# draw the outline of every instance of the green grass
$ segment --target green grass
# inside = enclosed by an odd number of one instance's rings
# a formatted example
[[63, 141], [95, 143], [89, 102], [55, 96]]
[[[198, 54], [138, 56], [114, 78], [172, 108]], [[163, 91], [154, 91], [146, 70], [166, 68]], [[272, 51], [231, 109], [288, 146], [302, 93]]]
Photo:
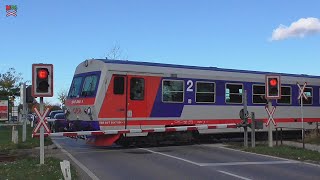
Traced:
[[[39, 163], [39, 157], [31, 157], [24, 154], [18, 153], [18, 149], [30, 149], [35, 147], [39, 147], [40, 142], [38, 138], [32, 138], [31, 136], [33, 128], [30, 127], [30, 125], [27, 125], [27, 131], [26, 142], [22, 142], [22, 126], [18, 126], [19, 138], [18, 144], [13, 144], [11, 141], [12, 126], [8, 127], [0, 126], [0, 154], [9, 154], [18, 158], [12, 162], [0, 162], [0, 180], [5, 179], [12, 180], [10, 179], [39, 180], [52, 180], [56, 180], [63, 179], [63, 177], [60, 166], [60, 160], [56, 158], [52, 157], [45, 158], [45, 164], [40, 166]], [[77, 179], [77, 174], [72, 165], [71, 170], [72, 179]], [[50, 138], [45, 138], [45, 145], [51, 145], [52, 143]]]
[[239, 149], [244, 151], [257, 153], [260, 154], [270, 155], [289, 159], [307, 161], [315, 161], [319, 163], [320, 163], [320, 153], [315, 151], [300, 149], [302, 148], [297, 148], [283, 145], [279, 146], [269, 147], [266, 145], [258, 145], [254, 148], [249, 148], [251, 147], [245, 148], [244, 147], [237, 144], [233, 144], [228, 146], [231, 148]]
[[[50, 157], [45, 159], [45, 164], [40, 166], [39, 163], [39, 158], [35, 158], [30, 157], [22, 159], [12, 162], [4, 162], [0, 163], [0, 175], [1, 179], [5, 179], [12, 180], [10, 179], [39, 180], [56, 180], [63, 179], [62, 170], [61, 172], [60, 164], [60, 160]], [[71, 175], [72, 179], [77, 179], [77, 175], [75, 170], [72, 166], [71, 169]]]
[[[19, 149], [28, 149], [36, 147], [40, 147], [39, 146], [40, 143], [39, 138], [32, 138], [31, 136], [33, 128], [30, 127], [30, 125], [27, 125], [27, 132], [26, 141], [24, 142], [22, 142], [22, 126], [17, 126], [18, 128], [18, 135], [19, 143], [17, 144], [12, 143], [11, 139], [12, 137], [12, 127], [4, 126], [0, 126], [0, 152], [8, 152], [12, 150]], [[45, 138], [45, 146], [53, 144], [50, 138]]]

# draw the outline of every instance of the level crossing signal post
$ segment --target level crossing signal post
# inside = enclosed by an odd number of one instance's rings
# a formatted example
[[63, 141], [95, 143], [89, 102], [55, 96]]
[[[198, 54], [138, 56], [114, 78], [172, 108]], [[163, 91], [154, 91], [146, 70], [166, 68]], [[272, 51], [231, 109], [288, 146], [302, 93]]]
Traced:
[[303, 97], [306, 101], [308, 98], [307, 96], [304, 92], [304, 90], [307, 85], [307, 84], [305, 81], [304, 83], [301, 87], [300, 85], [297, 81], [297, 85], [299, 88], [299, 92], [298, 101], [300, 98], [301, 115], [301, 119], [302, 135], [302, 141], [304, 141], [304, 124], [303, 109]]
[[268, 116], [268, 119], [266, 125], [268, 128], [268, 145], [269, 147], [273, 147], [273, 145], [272, 124], [276, 127], [276, 123], [274, 119], [272, 119], [276, 109], [277, 108], [272, 106], [272, 100], [281, 98], [281, 86], [280, 75], [266, 75], [265, 87], [265, 91], [266, 95], [265, 96], [267, 100], [268, 103], [266, 107], [265, 108], [267, 112]]
[[43, 98], [46, 97], [52, 97], [53, 95], [53, 65], [51, 64], [32, 64], [32, 96], [35, 97], [40, 97], [40, 113], [35, 107], [35, 112], [36, 112], [39, 118], [38, 124], [36, 126], [33, 132], [33, 134], [37, 133], [37, 132], [40, 128], [40, 164], [44, 164], [44, 130], [46, 130], [46, 133], [50, 133], [50, 129], [48, 127], [45, 122], [47, 120], [45, 119], [47, 112], [48, 114], [49, 108], [44, 111], [44, 107]]

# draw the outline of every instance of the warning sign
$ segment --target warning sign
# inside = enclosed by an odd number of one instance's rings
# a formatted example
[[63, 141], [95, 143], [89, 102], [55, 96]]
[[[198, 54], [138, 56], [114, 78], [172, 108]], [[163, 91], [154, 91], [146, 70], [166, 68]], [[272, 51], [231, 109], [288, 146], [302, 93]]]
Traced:
[[0, 100], [0, 121], [8, 121], [9, 113], [9, 101], [7, 100]]

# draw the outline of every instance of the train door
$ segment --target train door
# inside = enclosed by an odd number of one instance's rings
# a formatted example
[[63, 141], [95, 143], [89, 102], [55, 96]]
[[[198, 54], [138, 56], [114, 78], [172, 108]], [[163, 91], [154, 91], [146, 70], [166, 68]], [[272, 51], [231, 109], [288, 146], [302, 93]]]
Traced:
[[127, 76], [123, 75], [114, 75], [113, 78], [112, 82], [113, 82], [113, 92], [112, 91], [113, 94], [111, 102], [109, 111], [114, 111], [109, 113], [112, 114], [112, 117], [117, 119], [119, 120], [114, 121], [115, 125], [119, 128], [122, 129], [126, 128], [127, 116], [127, 105], [126, 107], [127, 101], [126, 102], [127, 96]]
[[132, 128], [141, 128], [141, 122], [147, 115], [147, 100], [146, 83], [146, 78], [142, 76], [131, 75], [127, 75], [127, 93], [128, 91], [127, 98], [127, 116], [128, 120], [126, 125], [129, 125], [131, 129]]

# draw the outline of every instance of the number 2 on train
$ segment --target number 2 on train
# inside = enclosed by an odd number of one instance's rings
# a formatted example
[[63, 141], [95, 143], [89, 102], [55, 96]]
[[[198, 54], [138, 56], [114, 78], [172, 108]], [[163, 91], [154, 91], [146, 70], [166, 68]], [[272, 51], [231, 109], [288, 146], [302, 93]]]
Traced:
[[192, 80], [188, 80], [187, 83], [187, 87], [188, 85], [187, 90], [189, 92], [193, 92], [193, 81]]

